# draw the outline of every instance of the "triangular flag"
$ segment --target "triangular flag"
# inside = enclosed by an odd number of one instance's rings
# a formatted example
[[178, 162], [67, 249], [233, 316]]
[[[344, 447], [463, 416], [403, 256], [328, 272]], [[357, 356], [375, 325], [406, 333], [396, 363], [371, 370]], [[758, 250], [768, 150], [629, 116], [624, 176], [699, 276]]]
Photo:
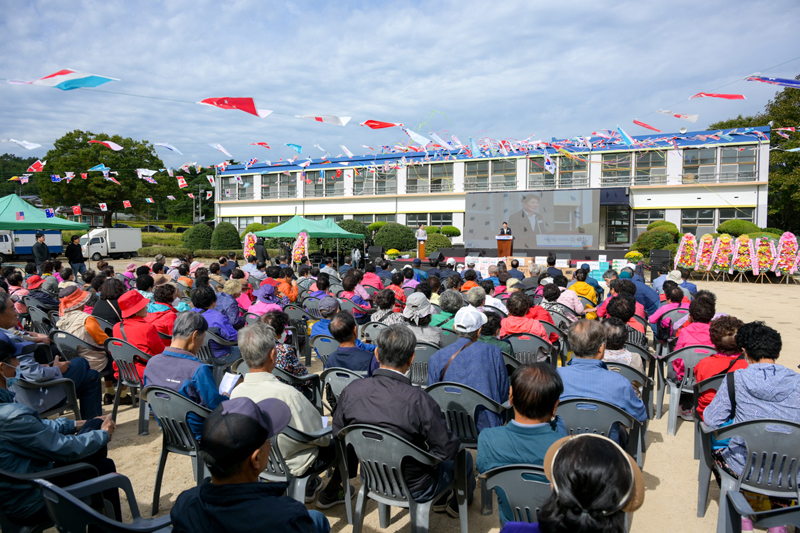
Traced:
[[209, 147], [210, 146], [225, 154], [226, 155], [231, 158], [233, 157], [221, 144], [217, 143], [209, 143]]
[[145, 199], [147, 203], [152, 203], [150, 204], [154, 203], [154, 202], [153, 198], [145, 198]]
[[641, 127], [660, 133], [661, 131], [654, 127], [636, 119], [635, 120], [634, 118], [633, 123]]
[[175, 200], [175, 197], [171, 195], [168, 195], [167, 198], [169, 200]]
[[43, 162], [39, 160], [38, 159], [36, 162], [29, 166], [26, 172], [42, 172], [43, 168], [47, 161]]
[[215, 179], [213, 175], [207, 175], [207, 178], [209, 182], [212, 187], [215, 186]]
[[329, 115], [321, 115], [317, 116], [309, 115], [294, 115], [298, 118], [301, 118], [309, 120], [337, 125], [341, 126], [345, 126], [349, 121], [352, 117], [341, 117]]
[[218, 98], [207, 98], [197, 103], [199, 104], [213, 106], [224, 109], [235, 110], [240, 110], [253, 115], [263, 118], [269, 115], [272, 111], [264, 109], [257, 109], [253, 98], [241, 98], [222, 97]]
[[88, 178], [88, 173], [80, 173], [81, 178], [85, 180]]
[[264, 147], [268, 149], [270, 149], [270, 146], [265, 142], [258, 142], [256, 143], [250, 143], [250, 145], [256, 145]]
[[180, 176], [177, 178], [177, 182], [179, 186], [179, 188], [184, 188], [188, 186], [188, 185], [184, 177]]
[[192, 199], [193, 199], [196, 197], [192, 194], [194, 193], [188, 193], [188, 197]]
[[286, 146], [292, 149], [298, 153], [298, 154], [302, 154], [302, 146], [296, 144], [288, 143], [287, 142]]
[[111, 141], [105, 141], [91, 140], [87, 142], [89, 143], [93, 143], [100, 144], [109, 148], [115, 151], [119, 151], [123, 149], [123, 147]]
[[206, 191], [206, 199], [210, 199], [211, 198], [213, 193], [210, 191]]
[[385, 122], [373, 120], [367, 120], [359, 125], [368, 127], [371, 129], [378, 129], [394, 127], [401, 127], [404, 125], [401, 123], [395, 123]]

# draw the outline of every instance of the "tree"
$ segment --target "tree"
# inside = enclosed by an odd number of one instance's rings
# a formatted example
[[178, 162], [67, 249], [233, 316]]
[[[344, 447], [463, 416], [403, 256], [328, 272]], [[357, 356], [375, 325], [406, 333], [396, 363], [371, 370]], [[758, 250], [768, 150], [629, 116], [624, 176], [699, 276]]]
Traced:
[[[339, 227], [351, 233], [360, 234], [365, 235], [365, 246], [371, 245], [371, 233], [365, 224], [353, 219], [345, 219], [336, 223]], [[319, 248], [324, 250], [333, 251], [337, 250], [337, 239], [333, 238], [320, 239]], [[349, 239], [343, 239], [339, 238], [339, 245], [342, 249], [355, 247], [362, 248], [361, 242], [356, 243]]]
[[221, 222], [214, 228], [211, 239], [211, 249], [218, 250], [233, 249], [241, 247], [241, 243], [238, 231], [232, 223], [226, 222]]
[[20, 176], [38, 159], [35, 157], [24, 158], [8, 153], [0, 155], [0, 196], [5, 196], [10, 194], [27, 195], [34, 195], [38, 194], [38, 189], [35, 180], [31, 179], [28, 184], [22, 185], [17, 181], [7, 181], [14, 176]]

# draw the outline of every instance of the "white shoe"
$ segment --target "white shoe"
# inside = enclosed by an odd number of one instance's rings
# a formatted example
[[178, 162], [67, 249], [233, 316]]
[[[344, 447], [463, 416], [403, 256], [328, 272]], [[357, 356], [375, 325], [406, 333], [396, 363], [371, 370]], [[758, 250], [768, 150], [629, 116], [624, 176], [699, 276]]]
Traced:
[[682, 409], [679, 405], [678, 412], [678, 416], [684, 420], [689, 421], [694, 421], [694, 418], [693, 413], [691, 409], [686, 410]]

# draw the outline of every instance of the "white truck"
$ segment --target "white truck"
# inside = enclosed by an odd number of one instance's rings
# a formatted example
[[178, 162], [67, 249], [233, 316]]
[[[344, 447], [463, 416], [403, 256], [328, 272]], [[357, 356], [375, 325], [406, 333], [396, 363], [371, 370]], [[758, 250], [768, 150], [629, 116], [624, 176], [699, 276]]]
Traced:
[[[29, 259], [33, 259], [32, 248], [36, 241], [35, 236], [38, 230], [0, 230], [0, 264], [6, 260]], [[61, 231], [55, 230], [45, 230], [45, 240], [52, 258], [62, 254], [63, 250]]]
[[93, 261], [98, 261], [105, 257], [129, 259], [138, 255], [138, 251], [142, 246], [141, 230], [137, 228], [97, 228], [81, 236], [80, 243], [84, 257]]

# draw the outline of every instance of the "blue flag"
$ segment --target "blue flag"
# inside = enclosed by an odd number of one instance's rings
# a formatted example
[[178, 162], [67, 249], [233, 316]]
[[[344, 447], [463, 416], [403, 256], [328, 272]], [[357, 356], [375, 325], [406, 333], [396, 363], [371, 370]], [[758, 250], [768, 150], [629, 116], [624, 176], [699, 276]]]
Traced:
[[51, 181], [54, 182], [61, 182], [62, 180], [62, 178], [58, 175], [51, 175]]
[[46, 215], [46, 218], [53, 218], [55, 217], [54, 210], [50, 208], [48, 208], [44, 210]]
[[90, 171], [103, 171], [110, 170], [110, 167], [106, 167], [105, 165], [101, 163], [87, 170]]
[[288, 143], [290, 144], [286, 144], [286, 146], [292, 149], [298, 153], [298, 154], [302, 154], [302, 146], [295, 144], [294, 144]]

